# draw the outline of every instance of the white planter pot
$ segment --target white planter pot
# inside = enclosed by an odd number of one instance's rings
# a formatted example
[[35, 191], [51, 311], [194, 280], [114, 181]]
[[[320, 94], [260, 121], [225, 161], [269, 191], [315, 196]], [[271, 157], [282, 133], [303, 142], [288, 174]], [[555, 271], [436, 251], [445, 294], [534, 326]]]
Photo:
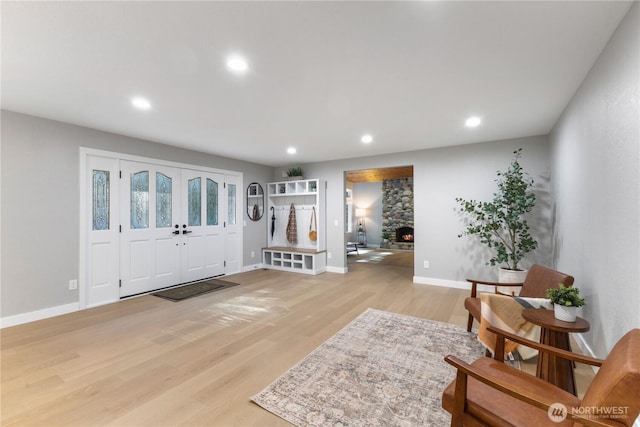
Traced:
[[[529, 270], [512, 270], [501, 268], [499, 268], [498, 278], [498, 282], [505, 283], [523, 283], [525, 280]], [[497, 290], [501, 293], [511, 295], [519, 295], [521, 287], [498, 287]]]
[[557, 304], [554, 304], [554, 315], [556, 319], [567, 322], [575, 322], [577, 314], [577, 307], [571, 306], [565, 306]]

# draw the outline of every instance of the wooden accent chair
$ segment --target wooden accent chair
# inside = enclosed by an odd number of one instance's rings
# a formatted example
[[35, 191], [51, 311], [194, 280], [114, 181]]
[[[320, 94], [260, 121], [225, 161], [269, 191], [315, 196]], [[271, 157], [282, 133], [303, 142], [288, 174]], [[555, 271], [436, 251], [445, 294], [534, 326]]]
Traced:
[[[506, 338], [561, 358], [600, 367], [582, 400], [546, 381], [504, 364], [502, 359], [481, 358], [470, 364], [450, 355], [445, 357], [445, 361], [457, 368], [457, 377], [445, 390], [442, 397], [442, 407], [452, 414], [451, 426], [571, 426], [578, 425], [601, 426], [632, 426], [640, 411], [640, 329], [633, 329], [619, 340], [604, 361], [531, 341], [490, 326], [490, 331], [498, 336], [498, 346], [503, 346]], [[547, 410], [555, 403], [561, 403], [567, 408], [567, 418], [561, 422], [552, 422]], [[607, 419], [595, 411], [607, 411], [617, 418]], [[495, 353], [501, 355], [499, 347]]]
[[467, 331], [471, 331], [474, 318], [478, 321], [480, 321], [481, 306], [480, 299], [477, 295], [477, 285], [479, 284], [497, 287], [509, 287], [522, 286], [518, 296], [534, 298], [545, 298], [547, 289], [556, 287], [561, 283], [569, 288], [574, 283], [574, 277], [540, 265], [533, 265], [529, 270], [524, 283], [504, 283], [467, 279], [472, 285], [470, 297], [465, 298], [464, 305], [469, 312], [467, 326]]

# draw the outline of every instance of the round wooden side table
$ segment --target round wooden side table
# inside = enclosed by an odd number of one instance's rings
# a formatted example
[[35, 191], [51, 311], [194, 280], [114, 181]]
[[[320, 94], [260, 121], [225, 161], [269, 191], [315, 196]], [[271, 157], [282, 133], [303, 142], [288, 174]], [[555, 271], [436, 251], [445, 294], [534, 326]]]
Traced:
[[[553, 310], [537, 309], [530, 308], [522, 310], [522, 316], [525, 320], [541, 327], [540, 336], [540, 343], [552, 346], [561, 349], [571, 351], [569, 337], [569, 333], [574, 333], [585, 332], [589, 330], [590, 326], [589, 322], [582, 318], [577, 317], [575, 322], [566, 322], [555, 319]], [[574, 363], [570, 361], [553, 356], [543, 352], [539, 352], [537, 363], [536, 375], [540, 378], [545, 380], [577, 396], [574, 374]]]

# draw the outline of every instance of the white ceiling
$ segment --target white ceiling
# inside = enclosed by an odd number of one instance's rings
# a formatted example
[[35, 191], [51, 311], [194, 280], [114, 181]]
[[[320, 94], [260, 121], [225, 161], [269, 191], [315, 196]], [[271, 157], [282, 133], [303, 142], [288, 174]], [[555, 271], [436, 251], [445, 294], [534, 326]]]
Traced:
[[[2, 108], [121, 134], [274, 166], [363, 156], [544, 134], [548, 134], [630, 6], [628, 2], [254, 2], [1, 2]], [[247, 56], [251, 70], [244, 76], [230, 74], [224, 65], [225, 57], [235, 51]], [[149, 98], [153, 108], [145, 112], [132, 109], [130, 99], [137, 94]], [[483, 117], [483, 125], [474, 129], [464, 128], [464, 119], [473, 114]], [[367, 146], [358, 142], [362, 133], [371, 133], [375, 141]], [[299, 152], [292, 157], [285, 153], [287, 146], [296, 146]]]

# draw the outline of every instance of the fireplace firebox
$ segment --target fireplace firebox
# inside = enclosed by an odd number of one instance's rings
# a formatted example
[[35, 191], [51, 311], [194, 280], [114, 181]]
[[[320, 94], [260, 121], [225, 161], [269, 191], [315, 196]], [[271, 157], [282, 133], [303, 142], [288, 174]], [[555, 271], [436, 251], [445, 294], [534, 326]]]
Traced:
[[408, 227], [404, 226], [406, 227], [400, 227], [396, 229], [396, 241], [399, 242], [414, 242], [414, 230], [412, 227]]

